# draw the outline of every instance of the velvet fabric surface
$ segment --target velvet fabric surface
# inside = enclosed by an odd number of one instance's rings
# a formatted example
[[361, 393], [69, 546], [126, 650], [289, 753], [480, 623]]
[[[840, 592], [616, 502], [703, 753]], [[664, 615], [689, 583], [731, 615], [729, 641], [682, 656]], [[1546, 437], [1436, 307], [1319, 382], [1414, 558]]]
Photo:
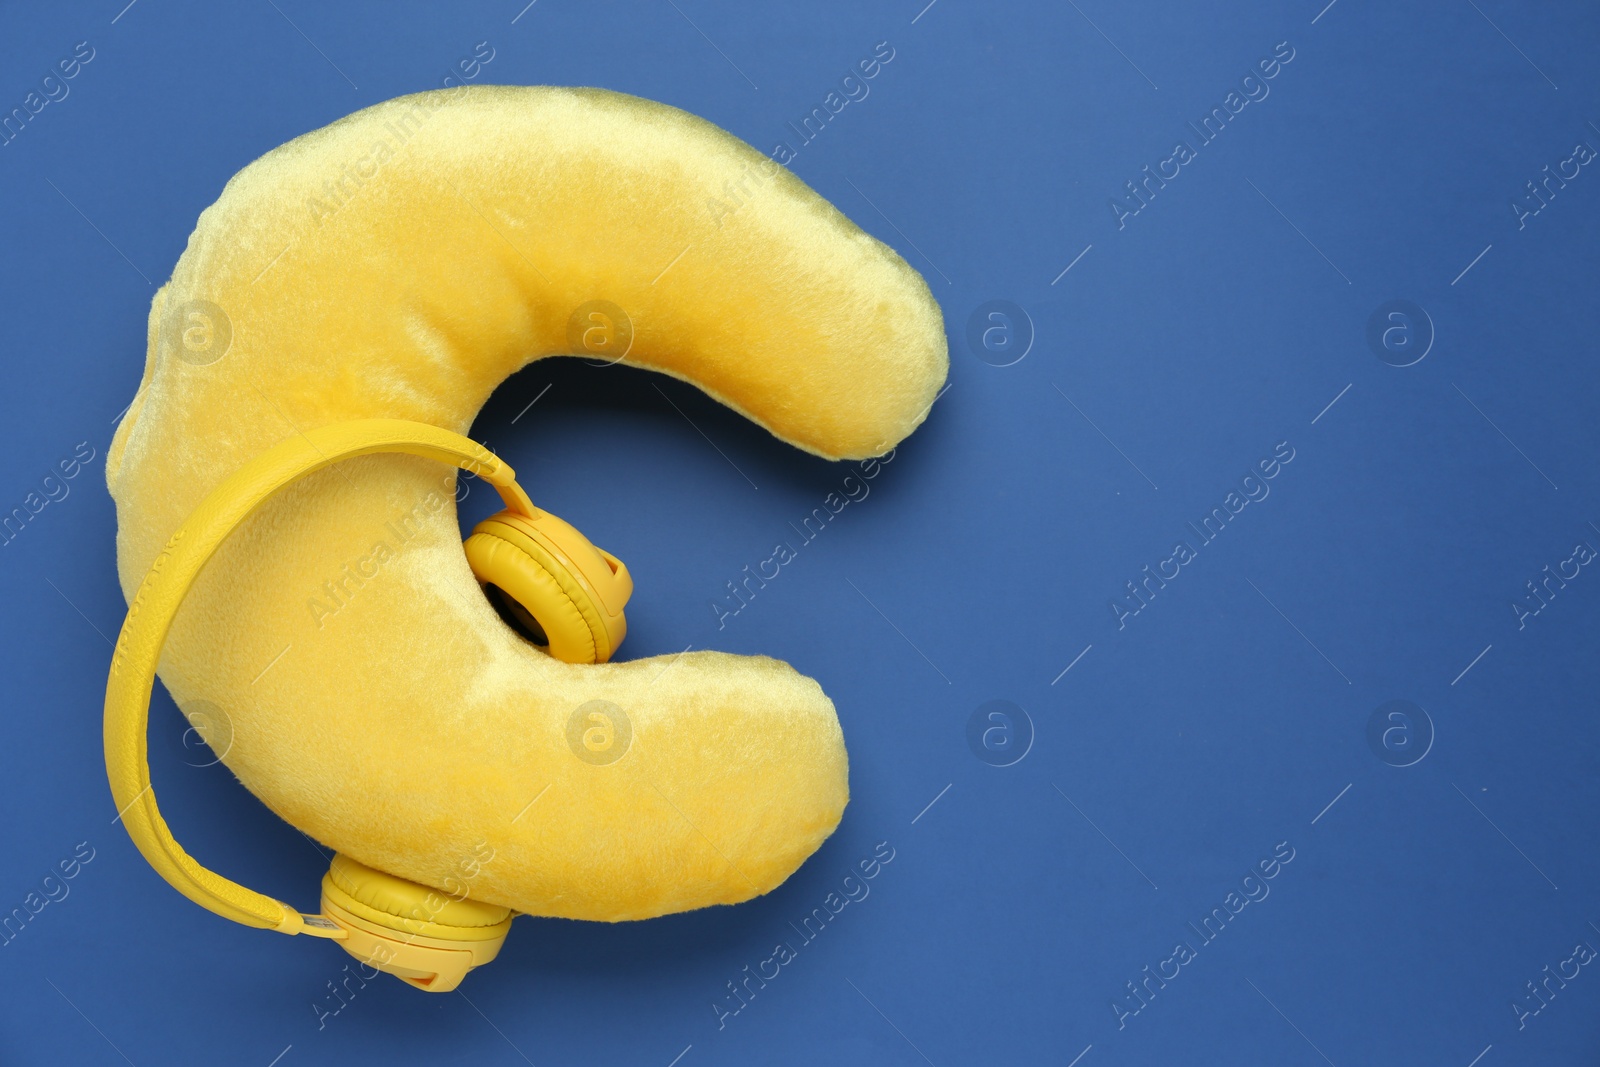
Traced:
[[[107, 456], [122, 590], [131, 595], [169, 534], [225, 475], [272, 444], [312, 427], [355, 418], [408, 418], [465, 433], [496, 385], [533, 359], [573, 352], [573, 312], [599, 300], [623, 313], [632, 333], [623, 361], [687, 380], [795, 446], [831, 459], [881, 455], [920, 424], [947, 375], [942, 315], [919, 274], [783, 168], [717, 127], [671, 107], [601, 90], [475, 86], [407, 96], [366, 109], [278, 148], [239, 172], [205, 213], [151, 311], [144, 379]], [[455, 511], [453, 470], [423, 459], [380, 455], [341, 463], [300, 481], [258, 509], [209, 565], [179, 615], [162, 659], [161, 677], [182, 708], [218, 708], [227, 725], [223, 759], [244, 785], [293, 826], [357, 861], [433, 887], [464, 888], [472, 898], [534, 914], [616, 922], [751, 898], [778, 886], [836, 827], [848, 799], [846, 749], [833, 705], [817, 683], [775, 659], [711, 653], [596, 665], [563, 664], [523, 641], [495, 614], [466, 565]], [[599, 699], [620, 709], [632, 736], [613, 762], [582, 759], [572, 740], [573, 712]]]

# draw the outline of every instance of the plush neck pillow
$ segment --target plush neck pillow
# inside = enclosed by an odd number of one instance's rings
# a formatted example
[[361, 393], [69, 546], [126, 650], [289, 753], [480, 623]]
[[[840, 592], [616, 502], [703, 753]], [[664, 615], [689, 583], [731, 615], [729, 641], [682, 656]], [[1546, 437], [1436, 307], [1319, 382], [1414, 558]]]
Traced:
[[[893, 447], [923, 420], [948, 370], [941, 314], [919, 274], [780, 166], [711, 124], [664, 105], [601, 90], [480, 86], [419, 94], [376, 105], [276, 149], [238, 173], [200, 222], [150, 313], [145, 375], [108, 455], [121, 585], [130, 597], [171, 532], [228, 473], [287, 437], [343, 420], [401, 417], [464, 433], [497, 384], [534, 359], [573, 352], [572, 312], [593, 300], [623, 308], [633, 334], [623, 362], [685, 379], [797, 447], [830, 459], [873, 457]], [[832, 704], [817, 683], [775, 659], [708, 652], [600, 665], [565, 664], [532, 647], [498, 617], [467, 567], [455, 510], [453, 469], [424, 459], [387, 455], [348, 460], [302, 479], [257, 509], [210, 562], [179, 613], [161, 660], [161, 677], [181, 708], [221, 708], [208, 738], [241, 782], [280, 816], [325, 845], [368, 866], [519, 912], [591, 920], [630, 920], [750, 898], [777, 887], [836, 827], [848, 798], [846, 751]], [[632, 743], [622, 758], [603, 766], [577, 756], [567, 731], [574, 710], [596, 699], [616, 704], [631, 723]]]

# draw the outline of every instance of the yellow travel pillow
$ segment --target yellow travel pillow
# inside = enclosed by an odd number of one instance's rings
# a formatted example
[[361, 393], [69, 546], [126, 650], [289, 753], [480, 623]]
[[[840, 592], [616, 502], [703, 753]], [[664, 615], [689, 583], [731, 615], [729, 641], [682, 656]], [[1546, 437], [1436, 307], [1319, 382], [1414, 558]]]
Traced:
[[[276, 149], [239, 172], [205, 213], [150, 312], [144, 378], [107, 456], [122, 591], [131, 600], [171, 535], [220, 482], [268, 449], [350, 420], [405, 419], [464, 434], [496, 385], [535, 358], [592, 351], [690, 382], [797, 447], [830, 459], [871, 457], [892, 448], [925, 418], [949, 366], [941, 314], [919, 274], [778, 164], [710, 123], [665, 105], [595, 89], [474, 86], [406, 96], [364, 110]], [[457, 927], [494, 922], [503, 910], [590, 920], [631, 920], [751, 898], [777, 887], [835, 828], [848, 799], [846, 750], [832, 703], [818, 684], [778, 660], [703, 651], [622, 663], [567, 664], [536, 648], [502, 621], [469, 570], [455, 511], [455, 467], [419, 456], [376, 454], [345, 460], [298, 480], [254, 509], [205, 567], [179, 611], [160, 658], [160, 678], [243, 784], [285, 820], [355, 863], [449, 893]], [[580, 739], [628, 729], [626, 752], [611, 762], [584, 757]], [[337, 864], [326, 892], [352, 914], [384, 904], [345, 890]], [[144, 759], [143, 735], [117, 739], [118, 753]]]

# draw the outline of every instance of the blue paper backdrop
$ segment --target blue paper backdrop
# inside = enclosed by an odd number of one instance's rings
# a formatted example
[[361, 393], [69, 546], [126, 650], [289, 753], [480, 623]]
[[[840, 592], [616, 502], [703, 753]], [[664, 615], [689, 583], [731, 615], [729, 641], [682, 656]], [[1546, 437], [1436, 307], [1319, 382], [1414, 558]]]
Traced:
[[[1579, 1064], [1600, 1055], [1600, 861], [1596, 857], [1596, 657], [1600, 504], [1594, 412], [1600, 11], [1579, 2], [990, 3], [755, 5], [721, 2], [376, 4], [111, 2], [0, 10], [0, 113], [24, 109], [0, 137], [1, 511], [56, 495], [0, 548], [6, 721], [0, 915], [37, 901], [60, 863], [74, 873], [0, 948], [0, 1062], [39, 1063], [859, 1064]], [[687, 387], [634, 372], [537, 364], [498, 391], [474, 430], [530, 475], [538, 497], [630, 562], [637, 579], [628, 656], [707, 647], [780, 656], [820, 680], [836, 702], [851, 754], [852, 803], [838, 832], [785, 886], [752, 904], [615, 927], [523, 918], [500, 960], [453, 994], [430, 998], [385, 978], [336, 1003], [342, 953], [222, 923], [159, 882], [114, 823], [98, 733], [108, 643], [121, 621], [104, 450], [141, 373], [148, 302], [230, 174], [281, 142], [387, 97], [433, 87], [482, 41], [494, 54], [477, 81], [602, 85], [688, 108], [768, 151], [788, 142], [797, 174], [924, 272], [944, 310], [953, 355], [949, 387], [927, 423], [799, 556], [720, 629], [713, 604], [850, 473], [792, 451]], [[229, 875], [309, 905], [325, 858], [183, 741], [184, 724], [163, 691], [154, 703], [152, 753], [165, 809], [189, 848]], [[812, 941], [796, 929], [860, 861], [890, 857]], [[838, 93], [848, 101], [807, 144], [790, 127]], [[841, 79], [874, 51], [893, 53], [865, 88]]]

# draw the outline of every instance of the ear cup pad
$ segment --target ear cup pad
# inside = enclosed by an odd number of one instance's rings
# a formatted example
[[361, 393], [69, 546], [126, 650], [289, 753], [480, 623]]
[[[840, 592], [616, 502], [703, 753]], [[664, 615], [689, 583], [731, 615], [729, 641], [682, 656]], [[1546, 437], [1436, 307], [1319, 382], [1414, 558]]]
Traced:
[[568, 663], [605, 662], [612, 652], [598, 608], [578, 580], [545, 548], [512, 527], [490, 520], [481, 524], [463, 545], [471, 571], [482, 585], [493, 585], [521, 606], [537, 621], [548, 640], [546, 650], [554, 657]]
[[503, 937], [512, 917], [510, 909], [465, 898], [414, 883], [364, 865], [341, 854], [336, 854], [322, 885], [325, 900], [350, 915], [383, 928], [417, 936], [454, 941], [486, 941]]

